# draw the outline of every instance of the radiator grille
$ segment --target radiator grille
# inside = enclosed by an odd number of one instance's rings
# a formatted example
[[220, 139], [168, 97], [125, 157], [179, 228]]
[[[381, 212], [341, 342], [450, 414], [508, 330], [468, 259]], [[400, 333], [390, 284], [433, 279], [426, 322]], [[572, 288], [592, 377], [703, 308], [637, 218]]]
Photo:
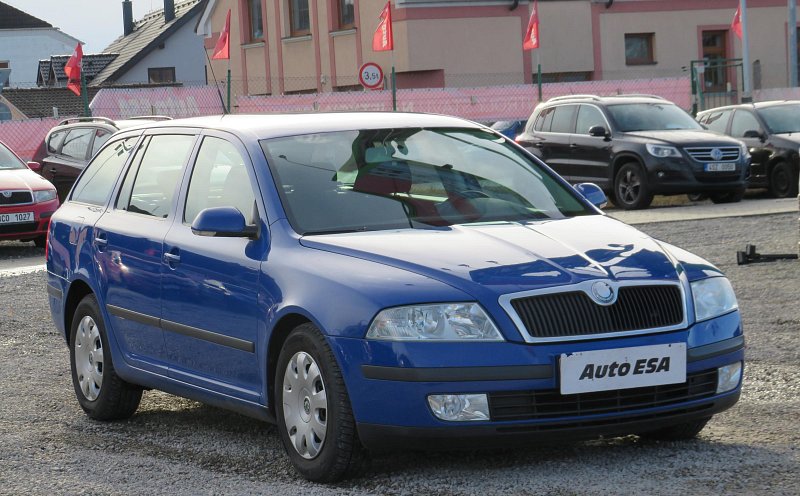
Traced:
[[568, 417], [576, 417], [633, 411], [647, 408], [671, 405], [711, 397], [716, 393], [717, 381], [717, 369], [687, 375], [687, 381], [683, 383], [598, 392], [563, 395], [557, 390], [520, 391], [488, 393], [491, 421], [500, 421], [550, 419]]
[[[699, 162], [731, 162], [738, 161], [741, 151], [739, 147], [691, 147], [684, 150], [694, 159]], [[712, 150], [719, 150], [720, 155], [716, 159], [713, 156]]]
[[[10, 205], [29, 204], [33, 202], [32, 193], [29, 191], [9, 191], [0, 191], [0, 205]], [[10, 193], [10, 197], [5, 195]]]
[[538, 338], [578, 337], [588, 335], [652, 329], [677, 325], [683, 321], [683, 301], [680, 289], [672, 285], [655, 285], [653, 286], [620, 286], [617, 300], [613, 305], [605, 306], [597, 304], [584, 291], [578, 291], [550, 294], [514, 299], [511, 304], [531, 337]]

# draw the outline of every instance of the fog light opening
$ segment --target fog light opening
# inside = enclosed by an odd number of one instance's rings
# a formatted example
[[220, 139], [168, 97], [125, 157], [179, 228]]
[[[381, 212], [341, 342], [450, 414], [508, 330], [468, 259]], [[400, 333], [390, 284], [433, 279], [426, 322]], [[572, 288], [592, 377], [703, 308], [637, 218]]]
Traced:
[[739, 385], [742, 374], [742, 362], [738, 362], [718, 368], [718, 381], [716, 393], [719, 394], [735, 389]]
[[433, 413], [438, 419], [446, 421], [486, 421], [490, 419], [489, 414], [487, 394], [437, 394], [428, 396], [428, 403]]

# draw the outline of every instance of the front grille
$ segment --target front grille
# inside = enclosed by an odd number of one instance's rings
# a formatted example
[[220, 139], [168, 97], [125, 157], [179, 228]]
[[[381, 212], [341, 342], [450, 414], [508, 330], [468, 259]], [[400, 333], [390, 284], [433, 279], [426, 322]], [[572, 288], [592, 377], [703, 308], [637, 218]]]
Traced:
[[538, 420], [628, 412], [647, 408], [665, 406], [711, 397], [716, 393], [717, 381], [717, 369], [687, 375], [687, 382], [680, 384], [673, 384], [607, 391], [563, 395], [557, 390], [495, 392], [488, 395], [490, 415], [492, 421]]
[[530, 335], [535, 338], [579, 337], [589, 335], [651, 329], [672, 326], [682, 323], [683, 317], [683, 299], [680, 289], [673, 285], [655, 285], [653, 286], [624, 286], [619, 288], [618, 298], [614, 304], [607, 306], [596, 304], [584, 291], [578, 291], [541, 295], [512, 300], [511, 304]]
[[[10, 205], [29, 204], [33, 202], [32, 193], [29, 191], [0, 191], [0, 205]], [[6, 195], [10, 193], [7, 197]]]
[[28, 233], [36, 231], [38, 224], [34, 222], [35, 223], [4, 224], [0, 225], [0, 234]]
[[[739, 147], [693, 147], [689, 148], [685, 148], [686, 152], [694, 159], [699, 162], [705, 163], [710, 162], [734, 162], [739, 160], [740, 153], [741, 151]], [[717, 149], [721, 154], [718, 159], [712, 156], [712, 150]]]

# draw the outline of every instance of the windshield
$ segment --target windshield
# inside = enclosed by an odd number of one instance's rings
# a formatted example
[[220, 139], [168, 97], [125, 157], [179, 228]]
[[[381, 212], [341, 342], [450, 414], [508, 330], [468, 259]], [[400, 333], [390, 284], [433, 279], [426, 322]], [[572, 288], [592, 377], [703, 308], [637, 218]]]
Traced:
[[0, 143], [0, 170], [19, 169], [26, 169], [27, 167], [24, 163], [19, 160], [17, 156], [10, 151], [7, 147]]
[[577, 193], [561, 184], [506, 141], [487, 131], [473, 129], [447, 128], [429, 129], [405, 128], [324, 133], [263, 140], [262, 146], [277, 184], [289, 221], [298, 233], [307, 234], [410, 228], [434, 228], [474, 222], [529, 221], [595, 213], [576, 198]]
[[759, 114], [773, 134], [794, 133], [800, 132], [800, 104], [785, 105], [776, 106], [759, 109]]
[[616, 123], [619, 131], [626, 132], [658, 130], [698, 130], [702, 128], [690, 115], [675, 105], [667, 103], [635, 103], [633, 104], [619, 104], [609, 105], [607, 109]]

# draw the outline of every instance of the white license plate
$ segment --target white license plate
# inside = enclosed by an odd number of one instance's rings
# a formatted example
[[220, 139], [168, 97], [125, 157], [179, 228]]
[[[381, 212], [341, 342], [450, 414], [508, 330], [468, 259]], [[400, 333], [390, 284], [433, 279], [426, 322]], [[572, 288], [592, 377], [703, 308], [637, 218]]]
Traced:
[[579, 352], [561, 355], [559, 363], [560, 373], [560, 390], [562, 394], [568, 394], [633, 388], [665, 384], [682, 383], [686, 381], [686, 343], [673, 343], [669, 344]]
[[706, 163], [705, 166], [705, 172], [728, 172], [736, 170], [736, 163]]
[[33, 212], [20, 212], [22, 213], [0, 214], [0, 224], [11, 224], [29, 222], [33, 222], [35, 219]]

